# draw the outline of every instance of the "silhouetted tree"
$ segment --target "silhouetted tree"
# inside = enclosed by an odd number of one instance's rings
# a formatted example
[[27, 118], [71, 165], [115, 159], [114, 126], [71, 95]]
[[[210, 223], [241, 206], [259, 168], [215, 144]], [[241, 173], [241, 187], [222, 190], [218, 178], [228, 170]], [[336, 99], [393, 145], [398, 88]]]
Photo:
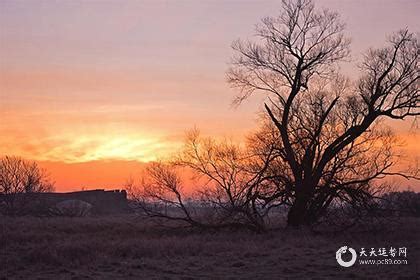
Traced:
[[[419, 76], [418, 65], [419, 46], [416, 36], [405, 29], [391, 36], [386, 47], [367, 51], [360, 67], [361, 77], [354, 84], [337, 74], [337, 64], [349, 55], [349, 40], [343, 35], [344, 25], [340, 20], [338, 14], [325, 9], [317, 11], [311, 1], [297, 1], [283, 1], [283, 11], [278, 18], [265, 17], [257, 28], [258, 43], [237, 41], [232, 45], [238, 54], [233, 60], [228, 75], [229, 83], [242, 93], [235, 99], [238, 104], [255, 92], [263, 93], [267, 98], [265, 109], [268, 117], [277, 131], [273, 138], [277, 153], [276, 161], [280, 169], [273, 172], [278, 189], [260, 198], [268, 201], [282, 199], [291, 203], [287, 223], [292, 226], [311, 224], [320, 219], [333, 203], [348, 203], [356, 207], [369, 205], [374, 195], [375, 179], [390, 175], [413, 176], [399, 172], [390, 172], [395, 158], [391, 148], [394, 141], [391, 133], [381, 127], [380, 121], [386, 118], [403, 119], [420, 114]], [[262, 143], [270, 144], [263, 135]]]
[[[210, 138], [200, 137], [198, 131], [194, 130], [188, 133], [184, 148], [172, 162], [154, 163], [150, 165], [140, 187], [132, 192], [142, 211], [151, 217], [156, 217], [185, 222], [193, 226], [205, 228], [215, 228], [238, 227], [247, 228], [254, 231], [263, 231], [266, 227], [265, 219], [272, 207], [271, 203], [260, 200], [258, 194], [263, 186], [262, 182], [266, 180], [264, 176], [270, 160], [270, 154], [263, 157], [248, 153], [246, 149], [227, 141], [216, 141]], [[195, 184], [195, 192], [188, 194], [184, 191], [185, 179], [178, 173], [183, 170], [188, 170], [193, 177]], [[253, 165], [258, 164], [258, 169]]]
[[6, 156], [0, 159], [0, 198], [5, 207], [6, 212], [9, 214], [18, 214], [31, 199], [30, 194], [53, 191], [54, 187], [52, 182], [49, 180], [48, 175], [44, 170], [40, 168], [36, 162], [27, 161], [19, 157], [11, 156]]

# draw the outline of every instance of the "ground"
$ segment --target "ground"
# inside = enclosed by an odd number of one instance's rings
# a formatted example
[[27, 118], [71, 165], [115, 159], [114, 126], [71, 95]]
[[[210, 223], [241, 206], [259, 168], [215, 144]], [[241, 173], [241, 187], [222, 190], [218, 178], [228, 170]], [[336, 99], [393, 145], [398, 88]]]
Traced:
[[[306, 230], [292, 230], [280, 229], [263, 234], [235, 231], [209, 232], [200, 232], [183, 229], [161, 228], [133, 216], [119, 216], [121, 217], [57, 218], [38, 218], [24, 217], [20, 218], [0, 217], [0, 279], [285, 279], [344, 279], [349, 278], [420, 279], [420, 219], [406, 219], [396, 225], [385, 227], [369, 232], [355, 229], [339, 233], [325, 233], [319, 234]], [[340, 267], [335, 258], [337, 249], [345, 245], [355, 248], [359, 252], [360, 248], [407, 247], [407, 264], [365, 265], [356, 264], [348, 268]]]

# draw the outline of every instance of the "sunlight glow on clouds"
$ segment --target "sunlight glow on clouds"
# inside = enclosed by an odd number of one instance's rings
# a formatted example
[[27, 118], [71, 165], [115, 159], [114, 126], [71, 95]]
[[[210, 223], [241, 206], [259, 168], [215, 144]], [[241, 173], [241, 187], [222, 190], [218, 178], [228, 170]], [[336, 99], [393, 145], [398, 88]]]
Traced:
[[160, 157], [164, 157], [172, 150], [176, 148], [178, 143], [172, 142], [168, 143], [157, 137], [150, 137], [139, 134], [123, 135], [88, 134], [81, 136], [77, 136], [74, 134], [67, 134], [69, 135], [51, 136], [38, 141], [29, 140], [21, 145], [16, 145], [18, 139], [2, 138], [0, 152], [2, 154], [14, 154], [23, 156], [30, 159], [67, 162], [67, 163], [84, 162], [99, 160], [131, 160], [147, 162], [155, 160]]
[[[159, 155], [159, 147], [161, 149], [166, 145], [157, 138], [146, 139], [139, 135], [122, 136], [92, 135], [79, 137], [62, 146], [55, 146], [38, 158], [41, 160], [51, 160], [69, 162], [84, 162], [98, 160], [127, 160], [146, 161], [144, 162], [155, 160]], [[59, 143], [61, 139], [53, 139]], [[63, 143], [65, 141], [63, 137], [62, 139]]]

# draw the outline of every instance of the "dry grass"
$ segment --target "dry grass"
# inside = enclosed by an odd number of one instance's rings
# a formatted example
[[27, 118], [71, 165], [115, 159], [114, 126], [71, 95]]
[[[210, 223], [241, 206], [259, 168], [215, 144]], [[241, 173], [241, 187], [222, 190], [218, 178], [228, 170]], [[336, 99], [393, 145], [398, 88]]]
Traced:
[[[338, 279], [359, 277], [388, 279], [404, 277], [408, 279], [419, 279], [420, 251], [419, 235], [420, 231], [420, 219], [407, 219], [397, 227], [393, 227], [370, 233], [354, 231], [341, 234], [330, 234], [316, 235], [307, 231], [281, 230], [264, 234], [228, 231], [213, 233], [196, 232], [183, 229], [162, 229], [130, 216], [120, 217], [92, 218], [10, 218], [0, 217], [1, 234], [0, 239], [1, 248], [0, 257], [0, 279], [222, 279], [278, 279], [289, 278], [306, 279], [310, 278], [325, 279]], [[340, 268], [335, 259], [335, 251], [344, 244], [354, 248], [367, 247], [408, 247], [408, 265], [356, 265], [350, 268]]]

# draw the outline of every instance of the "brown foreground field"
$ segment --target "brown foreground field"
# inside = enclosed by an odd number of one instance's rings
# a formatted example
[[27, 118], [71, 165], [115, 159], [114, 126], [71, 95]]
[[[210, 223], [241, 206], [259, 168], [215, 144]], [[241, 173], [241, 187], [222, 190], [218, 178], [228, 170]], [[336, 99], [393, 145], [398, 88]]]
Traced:
[[[13, 218], [0, 217], [0, 279], [285, 279], [338, 279], [349, 278], [420, 279], [420, 219], [406, 219], [397, 225], [385, 227], [369, 233], [357, 229], [339, 234], [317, 234], [301, 230], [280, 230], [262, 234], [232, 231], [216, 232], [200, 232], [183, 229], [170, 229], [158, 228], [131, 216], [123, 217], [89, 218]], [[407, 265], [363, 265], [357, 263], [349, 268], [339, 267], [334, 256], [338, 248], [345, 245], [352, 247], [359, 252], [360, 248], [407, 247]]]

